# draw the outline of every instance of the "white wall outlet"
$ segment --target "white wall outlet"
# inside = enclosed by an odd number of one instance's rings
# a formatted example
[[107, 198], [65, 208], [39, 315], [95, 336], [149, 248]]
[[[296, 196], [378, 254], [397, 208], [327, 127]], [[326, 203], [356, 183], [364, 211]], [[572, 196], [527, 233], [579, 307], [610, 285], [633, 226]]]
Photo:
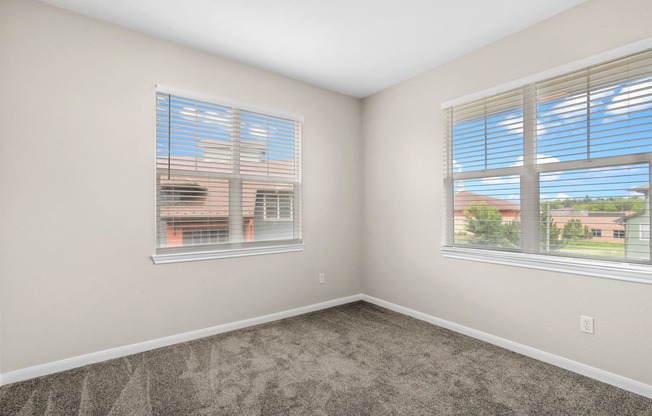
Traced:
[[319, 273], [319, 282], [320, 284], [324, 284], [325, 282], [325, 273]]
[[594, 334], [594, 319], [593, 317], [585, 316], [580, 316], [581, 325], [580, 330], [585, 333]]

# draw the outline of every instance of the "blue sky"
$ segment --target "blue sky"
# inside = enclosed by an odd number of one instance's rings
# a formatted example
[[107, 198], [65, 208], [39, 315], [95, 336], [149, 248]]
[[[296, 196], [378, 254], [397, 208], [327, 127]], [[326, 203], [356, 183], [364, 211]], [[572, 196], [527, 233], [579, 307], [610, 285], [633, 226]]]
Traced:
[[[162, 157], [167, 157], [168, 151], [173, 155], [197, 157], [202, 157], [204, 149], [200, 142], [207, 140], [230, 142], [232, 139], [231, 134], [233, 111], [230, 107], [196, 101], [173, 96], [170, 103], [167, 94], [158, 94], [157, 99], [157, 156]], [[295, 125], [294, 121], [241, 110], [239, 114], [240, 120], [239, 126], [241, 143], [245, 144], [264, 146], [266, 150], [263, 158], [273, 160], [294, 160], [295, 150], [294, 135]], [[169, 126], [168, 108], [172, 115], [172, 122]], [[172, 140], [168, 144], [168, 133]]]
[[[638, 153], [652, 152], [652, 78], [648, 77], [592, 90], [590, 95], [591, 107], [587, 113], [586, 93], [572, 94], [542, 102], [537, 105], [537, 151], [539, 163], [553, 163], [559, 161], [574, 161]], [[523, 165], [523, 117], [522, 108], [495, 114], [485, 118], [476, 118], [457, 123], [453, 129], [453, 147], [454, 169], [458, 172], [485, 170], [485, 154], [488, 169]], [[629, 191], [632, 187], [649, 184], [649, 174], [647, 165], [637, 165], [547, 173], [540, 176], [540, 190], [542, 199], [582, 198], [586, 196], [597, 197], [641, 195]], [[464, 181], [464, 189], [470, 191], [518, 202], [519, 196], [518, 176]], [[486, 142], [477, 142], [478, 132], [486, 136]]]

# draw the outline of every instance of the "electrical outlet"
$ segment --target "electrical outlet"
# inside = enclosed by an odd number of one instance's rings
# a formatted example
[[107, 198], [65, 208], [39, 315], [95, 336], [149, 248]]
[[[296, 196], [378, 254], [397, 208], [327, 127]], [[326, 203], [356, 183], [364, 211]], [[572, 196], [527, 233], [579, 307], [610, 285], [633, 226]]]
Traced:
[[325, 282], [325, 273], [319, 273], [319, 282], [320, 284], [324, 284]]
[[581, 332], [589, 333], [590, 334], [594, 334], [594, 319], [593, 317], [585, 316], [580, 316], [581, 326], [580, 328]]

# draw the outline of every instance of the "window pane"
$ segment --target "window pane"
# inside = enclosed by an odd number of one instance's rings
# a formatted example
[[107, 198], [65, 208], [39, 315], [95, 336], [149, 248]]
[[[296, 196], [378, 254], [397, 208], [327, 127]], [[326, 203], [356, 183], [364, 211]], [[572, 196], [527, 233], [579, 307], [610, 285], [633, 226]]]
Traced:
[[[158, 198], [158, 236], [157, 247], [161, 248], [228, 243], [229, 216], [229, 179], [216, 179], [204, 176], [188, 175], [169, 176], [165, 173], [159, 173]], [[218, 230], [219, 237], [211, 237], [210, 230]], [[227, 234], [223, 234], [221, 230], [225, 230]]]
[[244, 206], [243, 213], [251, 225], [252, 235], [252, 241], [259, 241], [285, 239], [293, 239], [297, 219], [291, 214], [295, 211], [293, 185], [288, 184], [244, 181], [243, 186], [243, 200]]
[[455, 189], [454, 200], [454, 216], [455, 244], [500, 248], [520, 248], [520, 182], [518, 176], [509, 176], [467, 180], [458, 180], [454, 182]]
[[[585, 160], [588, 156], [588, 143], [587, 138], [588, 126], [587, 98], [586, 93], [573, 94], [566, 91], [556, 91], [554, 98], [550, 99], [539, 97], [536, 108], [537, 118], [537, 143], [538, 163], [548, 163], [548, 158], [558, 161]], [[575, 84], [567, 87], [572, 89], [576, 88]], [[550, 95], [553, 92], [545, 90]], [[538, 90], [538, 94], [543, 93]]]
[[649, 227], [650, 217], [647, 199], [649, 179], [649, 169], [647, 164], [632, 165], [587, 169], [581, 169], [544, 173], [540, 175], [540, 190], [541, 214], [540, 227], [542, 252], [582, 257], [597, 257], [622, 260], [650, 260]]
[[474, 171], [522, 165], [523, 149], [523, 111], [522, 90], [511, 91], [466, 105], [455, 107], [452, 114], [452, 154], [456, 171]]
[[610, 63], [538, 83], [536, 87], [537, 101], [536, 111], [537, 117], [537, 153], [562, 161], [581, 160], [642, 153], [652, 151], [652, 58], [648, 52], [634, 58], [636, 64], [629, 66], [626, 58], [620, 63]]

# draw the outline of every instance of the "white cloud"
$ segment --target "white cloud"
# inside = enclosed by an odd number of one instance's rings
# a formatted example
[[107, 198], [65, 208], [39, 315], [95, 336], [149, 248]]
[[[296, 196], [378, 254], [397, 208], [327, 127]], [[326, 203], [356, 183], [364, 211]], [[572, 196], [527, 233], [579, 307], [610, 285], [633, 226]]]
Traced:
[[550, 112], [549, 116], [556, 116], [565, 119], [578, 116], [580, 110], [585, 110], [587, 104], [586, 100], [587, 100], [586, 94], [579, 94], [581, 95], [572, 96], [559, 102], [559, 103], [553, 106]]
[[[498, 124], [518, 134], [524, 134], [523, 120], [523, 116], [509, 116]], [[542, 135], [546, 133], [546, 129], [543, 123], [537, 121], [537, 134]], [[557, 123], [558, 126], [562, 123]]]
[[563, 193], [558, 193], [555, 197], [555, 198], [560, 199], [565, 199], [572, 198], [568, 195]]
[[519, 134], [523, 134], [523, 116], [518, 116], [512, 115], [514, 116], [509, 116], [498, 124], [507, 128], [507, 129]]
[[637, 111], [652, 108], [652, 100], [649, 96], [652, 91], [652, 78], [646, 78], [642, 82], [638, 82], [634, 85], [629, 85], [624, 87], [617, 93], [613, 97], [611, 101], [607, 106], [607, 113], [615, 116], [624, 115], [631, 111]]

